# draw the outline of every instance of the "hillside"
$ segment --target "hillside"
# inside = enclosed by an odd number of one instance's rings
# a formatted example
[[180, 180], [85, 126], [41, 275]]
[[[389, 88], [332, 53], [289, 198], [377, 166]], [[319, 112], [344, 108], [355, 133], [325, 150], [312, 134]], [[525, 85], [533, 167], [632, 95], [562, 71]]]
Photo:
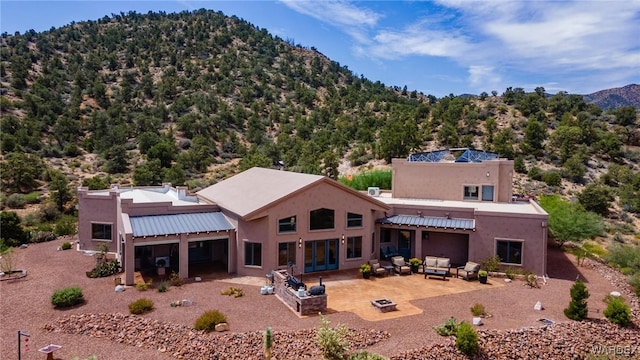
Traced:
[[636, 84], [631, 84], [623, 87], [603, 90], [590, 94], [584, 96], [584, 98], [587, 103], [594, 104], [603, 109], [614, 109], [626, 106], [633, 106], [637, 109], [640, 108], [640, 85]]
[[[386, 165], [393, 157], [405, 157], [411, 152], [456, 147], [474, 147], [496, 152], [517, 162], [515, 192], [530, 195], [557, 193], [573, 199], [590, 185], [607, 190], [612, 232], [632, 237], [640, 208], [640, 129], [636, 107], [624, 105], [606, 111], [598, 103], [603, 96], [559, 93], [548, 97], [543, 87], [530, 94], [518, 87], [478, 95], [437, 97], [366, 79], [313, 49], [287, 42], [246, 21], [217, 12], [202, 10], [180, 13], [122, 14], [70, 25], [40, 33], [2, 34], [0, 55], [2, 186], [4, 208], [20, 207], [22, 197], [34, 191], [43, 191], [36, 203], [51, 194], [60, 211], [73, 213], [74, 189], [81, 184], [98, 189], [115, 182], [124, 185], [155, 185], [165, 182], [199, 189], [252, 166], [274, 166], [282, 162], [287, 170], [327, 175], [336, 178], [348, 171]], [[637, 84], [622, 92], [614, 92], [629, 102]]]

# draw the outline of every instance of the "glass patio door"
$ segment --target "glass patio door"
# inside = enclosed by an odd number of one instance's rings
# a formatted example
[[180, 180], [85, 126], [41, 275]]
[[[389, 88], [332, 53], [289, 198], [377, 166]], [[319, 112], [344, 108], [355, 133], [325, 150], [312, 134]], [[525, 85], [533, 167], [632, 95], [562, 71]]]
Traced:
[[330, 239], [326, 240], [311, 241], [305, 242], [304, 263], [304, 273], [319, 271], [330, 270], [334, 270], [338, 268], [337, 253], [338, 255], [338, 239]]

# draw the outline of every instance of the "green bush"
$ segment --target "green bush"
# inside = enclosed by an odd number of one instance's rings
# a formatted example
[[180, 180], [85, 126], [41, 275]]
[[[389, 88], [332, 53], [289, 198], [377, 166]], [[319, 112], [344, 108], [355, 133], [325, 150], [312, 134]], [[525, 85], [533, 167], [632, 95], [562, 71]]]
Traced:
[[220, 312], [216, 310], [211, 310], [202, 314], [196, 321], [194, 327], [197, 330], [204, 330], [208, 332], [215, 330], [215, 325], [221, 323], [226, 323], [226, 317]]
[[52, 305], [57, 308], [61, 308], [70, 307], [84, 302], [84, 299], [81, 288], [76, 286], [77, 287], [69, 287], [55, 291], [51, 297], [51, 301]]
[[60, 219], [56, 221], [54, 229], [54, 233], [58, 236], [74, 235], [77, 231], [77, 220], [75, 217], [67, 215], [63, 215]]
[[119, 273], [121, 268], [119, 263], [117, 259], [108, 260], [102, 261], [97, 263], [94, 269], [87, 274], [88, 277], [93, 278], [105, 277], [113, 275]]
[[484, 305], [477, 303], [473, 305], [470, 310], [471, 310], [472, 315], [477, 317], [479, 316], [483, 316], [487, 313], [486, 312]]
[[338, 326], [337, 328], [331, 328], [329, 325], [329, 321], [326, 317], [321, 315], [321, 325], [316, 334], [317, 345], [321, 348], [324, 358], [328, 360], [340, 360], [344, 359], [346, 351], [348, 350], [348, 342], [345, 338], [347, 331], [346, 327], [342, 326]]
[[437, 333], [442, 336], [450, 336], [455, 335], [457, 330], [458, 324], [455, 318], [454, 317], [450, 317], [445, 323], [439, 326], [435, 326], [434, 328]]
[[36, 243], [49, 242], [55, 240], [57, 237], [53, 231], [33, 231], [35, 232], [31, 232], [30, 236], [31, 240], [32, 243]]
[[150, 288], [152, 284], [152, 280], [148, 280], [147, 282], [139, 282], [135, 284], [136, 289], [140, 291], [146, 291]]
[[70, 242], [64, 242], [63, 244], [62, 242], [61, 249], [63, 250], [67, 250], [71, 249], [72, 245]]
[[559, 186], [561, 183], [562, 178], [559, 172], [555, 171], [547, 171], [543, 173], [542, 172], [541, 180], [550, 186]]
[[590, 295], [585, 285], [581, 280], [577, 280], [574, 284], [570, 290], [571, 300], [568, 307], [564, 309], [564, 314], [569, 318], [574, 320], [579, 321], [586, 319], [588, 312], [587, 304], [586, 300]]
[[161, 293], [167, 292], [169, 288], [169, 283], [166, 281], [162, 281], [164, 282], [159, 283], [157, 287], [157, 291]]
[[8, 196], [4, 202], [7, 207], [13, 209], [20, 209], [25, 207], [26, 201], [25, 197], [21, 194], [16, 193]]
[[154, 304], [152, 300], [144, 298], [141, 298], [129, 304], [128, 307], [131, 314], [135, 314], [138, 315], [143, 314], [149, 312], [153, 309]]
[[630, 308], [621, 297], [610, 297], [607, 302], [608, 302], [607, 306], [603, 313], [608, 320], [620, 326], [627, 326], [631, 324], [631, 312]]
[[169, 280], [172, 286], [176, 286], [179, 287], [183, 285], [184, 285], [184, 279], [179, 276], [179, 274], [174, 271], [172, 271], [170, 275], [170, 279]]
[[456, 348], [463, 353], [467, 355], [472, 355], [478, 352], [479, 347], [478, 342], [478, 335], [472, 325], [466, 322], [463, 322], [458, 325], [456, 333]]
[[499, 270], [500, 268], [501, 261], [500, 256], [496, 255], [494, 256], [486, 259], [482, 261], [481, 262], [481, 267], [488, 272], [495, 272]]

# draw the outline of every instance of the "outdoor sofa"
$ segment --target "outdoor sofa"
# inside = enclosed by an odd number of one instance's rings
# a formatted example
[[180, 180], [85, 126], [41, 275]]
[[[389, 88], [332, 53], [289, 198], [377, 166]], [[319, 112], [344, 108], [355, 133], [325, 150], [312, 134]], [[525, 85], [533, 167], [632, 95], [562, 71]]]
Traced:
[[445, 280], [447, 276], [450, 276], [451, 263], [449, 258], [426, 256], [423, 265], [423, 271], [425, 279], [429, 276], [433, 276], [442, 277], [443, 281]]

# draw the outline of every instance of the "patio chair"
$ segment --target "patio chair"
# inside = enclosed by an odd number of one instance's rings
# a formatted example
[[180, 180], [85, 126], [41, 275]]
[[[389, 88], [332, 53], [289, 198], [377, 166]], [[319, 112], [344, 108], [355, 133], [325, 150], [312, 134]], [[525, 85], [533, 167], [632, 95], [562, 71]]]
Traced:
[[391, 258], [391, 264], [393, 265], [394, 269], [395, 272], [401, 275], [404, 274], [411, 274], [411, 267], [408, 265], [406, 263], [403, 256], [395, 256]]
[[373, 275], [378, 276], [384, 276], [387, 272], [385, 268], [382, 267], [378, 259], [373, 259], [368, 262], [371, 266], [371, 271]]
[[458, 267], [457, 268], [456, 273], [456, 277], [459, 277], [461, 273], [463, 275], [463, 279], [468, 281], [470, 280], [478, 277], [478, 272], [480, 269], [480, 264], [473, 262], [468, 262], [464, 265], [466, 266]]

